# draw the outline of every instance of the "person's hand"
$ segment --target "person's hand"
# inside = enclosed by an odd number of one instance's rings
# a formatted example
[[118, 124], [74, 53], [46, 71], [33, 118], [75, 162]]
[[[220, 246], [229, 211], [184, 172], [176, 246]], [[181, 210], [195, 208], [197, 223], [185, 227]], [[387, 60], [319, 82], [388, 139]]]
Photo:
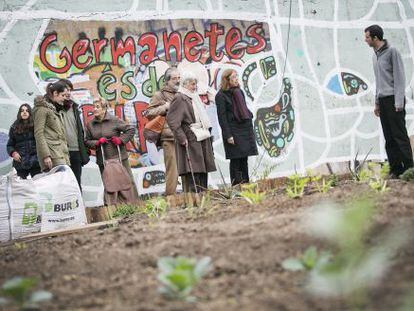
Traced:
[[397, 112], [399, 112], [403, 111], [404, 108], [400, 107], [397, 108], [397, 106], [395, 110]]
[[216, 91], [212, 88], [210, 86], [207, 90], [207, 97], [210, 102], [215, 102]]
[[13, 159], [18, 162], [21, 162], [21, 158], [20, 154], [16, 151], [14, 151], [11, 156], [12, 156]]
[[188, 145], [188, 141], [186, 138], [185, 141], [182, 142], [181, 145], [187, 147]]
[[378, 104], [375, 104], [374, 112], [375, 116], [379, 117], [380, 115], [380, 109]]
[[111, 142], [117, 146], [119, 146], [123, 143], [121, 139], [120, 138], [116, 136], [112, 136], [111, 141]]
[[227, 143], [234, 145], [235, 145], [235, 142], [233, 137], [231, 137], [227, 139]]
[[97, 147], [103, 144], [109, 143], [108, 142], [108, 141], [105, 137], [101, 137], [96, 143], [96, 145]]
[[48, 170], [52, 169], [53, 164], [51, 158], [52, 157], [47, 156], [49, 157], [45, 157], [43, 160], [45, 167], [49, 169]]

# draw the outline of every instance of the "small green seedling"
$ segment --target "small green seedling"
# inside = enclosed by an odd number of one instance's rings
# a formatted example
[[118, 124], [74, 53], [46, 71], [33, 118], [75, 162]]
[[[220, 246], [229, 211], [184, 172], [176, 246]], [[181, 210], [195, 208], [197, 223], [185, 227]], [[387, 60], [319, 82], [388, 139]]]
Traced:
[[310, 180], [308, 176], [302, 177], [298, 174], [294, 174], [290, 176], [289, 175], [286, 190], [287, 195], [291, 198], [299, 198], [303, 196], [305, 188], [309, 182], [309, 180]]
[[318, 253], [316, 246], [310, 246], [300, 258], [288, 258], [282, 262], [282, 267], [287, 270], [293, 271], [306, 270], [310, 270], [314, 269], [318, 265], [325, 263], [330, 259], [331, 255], [327, 252], [322, 252]]
[[123, 217], [131, 216], [137, 212], [137, 210], [136, 206], [131, 205], [127, 204], [121, 204], [123, 205], [119, 205], [116, 210], [113, 214], [112, 217], [116, 218]]
[[242, 185], [243, 192], [242, 190], [240, 194], [248, 203], [252, 204], [256, 204], [261, 203], [264, 199], [266, 195], [266, 193], [264, 192], [260, 192], [258, 186], [255, 182], [251, 184]]
[[409, 182], [413, 182], [414, 180], [414, 168], [410, 168], [408, 169], [399, 177], [403, 180]]
[[369, 186], [374, 190], [378, 192], [384, 192], [388, 191], [386, 178], [389, 174], [390, 168], [388, 163], [383, 164], [378, 171], [378, 168], [380, 164], [370, 163], [369, 163], [368, 167], [371, 173], [370, 174], [370, 178], [368, 182]]
[[328, 181], [329, 183], [330, 181], [331, 187], [336, 187], [338, 185], [339, 181], [339, 179], [337, 175], [335, 174], [331, 174], [330, 176], [329, 174]]
[[[316, 175], [313, 175], [311, 169], [307, 170], [307, 177], [309, 178], [309, 182], [313, 183], [318, 191], [318, 192], [323, 193], [327, 193], [332, 186], [332, 185], [335, 181], [331, 176], [327, 179], [321, 175], [320, 174]], [[337, 176], [335, 175], [334, 175], [335, 177]]]
[[327, 181], [323, 176], [322, 179], [320, 183], [316, 183], [316, 187], [318, 191], [318, 192], [322, 193], [326, 193], [328, 192], [331, 187], [332, 189], [332, 184], [333, 180], [328, 179]]
[[14, 278], [7, 280], [3, 285], [1, 289], [0, 305], [14, 304], [21, 310], [40, 310], [39, 303], [51, 300], [53, 296], [50, 292], [41, 290], [32, 292], [32, 289], [37, 285], [37, 280], [33, 278], [14, 277]]
[[161, 218], [165, 213], [167, 209], [168, 205], [167, 201], [163, 198], [162, 197], [158, 197], [147, 201], [145, 205], [140, 211], [141, 213], [145, 214], [150, 218]]
[[189, 294], [205, 274], [209, 271], [211, 259], [209, 257], [205, 257], [197, 261], [195, 258], [179, 257], [163, 257], [158, 260], [158, 268], [159, 270], [158, 279], [162, 284], [163, 286], [159, 288], [159, 292], [169, 299], [183, 300], [189, 302], [193, 302], [197, 299]]
[[27, 247], [26, 243], [22, 242], [15, 242], [14, 244], [14, 248], [18, 250], [25, 249]]

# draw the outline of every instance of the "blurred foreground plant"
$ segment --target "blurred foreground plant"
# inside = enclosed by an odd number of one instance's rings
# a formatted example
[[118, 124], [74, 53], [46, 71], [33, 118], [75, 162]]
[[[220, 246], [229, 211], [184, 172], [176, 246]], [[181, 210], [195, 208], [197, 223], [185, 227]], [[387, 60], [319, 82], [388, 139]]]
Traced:
[[17, 306], [21, 310], [40, 310], [39, 303], [52, 299], [52, 295], [50, 292], [41, 290], [32, 292], [37, 283], [37, 279], [32, 278], [14, 277], [14, 278], [7, 280], [3, 285], [1, 289], [1, 293], [4, 297], [0, 297], [0, 305], [6, 305], [12, 303]]
[[190, 302], [194, 302], [196, 298], [189, 295], [194, 287], [209, 270], [211, 259], [208, 257], [204, 257], [198, 261], [194, 258], [178, 257], [163, 257], [158, 260], [158, 267], [159, 269], [158, 280], [164, 285], [159, 288], [159, 292], [168, 298], [173, 299], [184, 300]]
[[375, 235], [376, 240], [374, 245], [368, 244], [375, 211], [373, 200], [366, 198], [352, 201], [344, 208], [335, 204], [325, 204], [314, 209], [305, 216], [305, 226], [315, 236], [329, 241], [336, 251], [331, 259], [323, 262], [310, 271], [307, 286], [308, 290], [315, 295], [345, 297], [351, 306], [359, 307], [367, 302], [367, 291], [369, 287], [376, 284], [385, 274], [387, 270], [392, 264], [391, 260], [399, 248], [408, 242], [409, 232], [406, 226], [391, 227], [387, 230]]
[[330, 259], [331, 255], [330, 253], [325, 251], [318, 253], [316, 246], [310, 246], [304, 253], [303, 255], [298, 258], [288, 258], [282, 262], [282, 267], [287, 270], [293, 271], [304, 270], [311, 270], [321, 265], [325, 264]]

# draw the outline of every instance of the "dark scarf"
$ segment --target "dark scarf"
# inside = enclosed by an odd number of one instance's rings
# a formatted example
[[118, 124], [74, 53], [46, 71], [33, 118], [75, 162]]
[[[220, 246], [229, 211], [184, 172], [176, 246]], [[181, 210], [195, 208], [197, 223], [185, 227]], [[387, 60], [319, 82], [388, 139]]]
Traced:
[[248, 120], [253, 118], [253, 114], [251, 113], [247, 107], [246, 102], [241, 89], [239, 88], [241, 87], [235, 87], [230, 89], [232, 97], [232, 108], [233, 114], [235, 118], [238, 122], [240, 122], [244, 120]]

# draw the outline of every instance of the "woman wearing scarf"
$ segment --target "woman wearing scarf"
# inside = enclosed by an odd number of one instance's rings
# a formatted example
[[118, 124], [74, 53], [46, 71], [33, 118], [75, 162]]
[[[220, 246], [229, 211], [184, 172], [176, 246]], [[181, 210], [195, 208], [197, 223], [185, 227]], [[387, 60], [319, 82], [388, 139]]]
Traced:
[[226, 159], [230, 159], [230, 176], [232, 185], [249, 182], [248, 163], [248, 156], [258, 155], [252, 121], [253, 115], [247, 107], [244, 94], [240, 88], [238, 80], [238, 75], [236, 71], [232, 69], [226, 69], [222, 75], [220, 89], [215, 98], [217, 107], [218, 120], [222, 130], [222, 136], [226, 157]]
[[197, 192], [194, 183], [197, 185], [197, 191], [204, 191], [208, 186], [208, 173], [216, 170], [210, 134], [211, 126], [204, 106], [197, 92], [197, 78], [188, 72], [181, 77], [181, 85], [170, 106], [167, 116], [167, 122], [175, 137], [175, 143], [178, 173], [182, 179], [184, 192]]

